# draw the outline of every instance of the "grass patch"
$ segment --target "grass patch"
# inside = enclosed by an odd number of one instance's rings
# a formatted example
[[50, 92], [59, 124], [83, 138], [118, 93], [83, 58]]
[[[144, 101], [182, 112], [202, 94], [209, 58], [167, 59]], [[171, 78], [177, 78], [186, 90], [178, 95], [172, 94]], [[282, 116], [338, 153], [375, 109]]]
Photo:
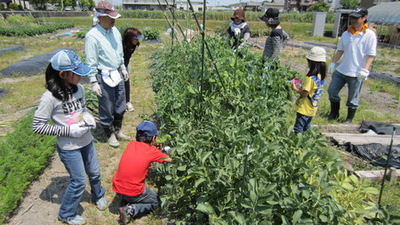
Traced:
[[[371, 90], [372, 91], [382, 92], [389, 93], [395, 95], [395, 96], [400, 96], [400, 90], [398, 86], [392, 83], [386, 81], [374, 80], [370, 80], [369, 83], [370, 83], [369, 87]], [[399, 100], [398, 97], [397, 98], [397, 100]]]
[[[400, 181], [395, 181], [391, 184], [390, 184], [386, 181], [384, 182], [386, 182], [383, 189], [383, 194], [381, 200], [381, 204], [384, 205], [398, 206], [400, 197]], [[381, 187], [381, 181], [375, 181], [377, 182], [372, 182], [371, 186], [380, 189]], [[394, 215], [399, 216], [400, 216], [400, 211], [398, 210], [394, 211]], [[377, 197], [373, 200], [378, 203], [378, 197]]]

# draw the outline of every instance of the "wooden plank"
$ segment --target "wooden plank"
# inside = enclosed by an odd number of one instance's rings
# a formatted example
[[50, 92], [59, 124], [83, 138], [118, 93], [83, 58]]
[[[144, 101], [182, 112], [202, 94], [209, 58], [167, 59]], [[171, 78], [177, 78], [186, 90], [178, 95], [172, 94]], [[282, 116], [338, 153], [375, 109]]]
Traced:
[[[362, 178], [376, 181], [378, 180], [382, 180], [384, 174], [384, 170], [377, 170], [373, 171], [355, 171], [354, 173], [360, 178]], [[391, 168], [387, 170], [386, 179], [392, 182], [395, 180], [400, 180], [400, 171], [399, 169]]]
[[[339, 145], [343, 145], [344, 143], [349, 142], [352, 144], [364, 144], [377, 143], [385, 145], [390, 145], [391, 141], [392, 135], [371, 135], [359, 134], [339, 133], [322, 133], [326, 136], [331, 138], [336, 141]], [[393, 145], [397, 145], [400, 144], [400, 135], [395, 135], [393, 141]]]
[[[322, 133], [346, 133], [361, 134], [359, 131], [361, 124], [327, 124], [325, 125], [312, 125], [312, 127], [319, 127]], [[396, 126], [400, 126], [400, 124], [390, 124]]]

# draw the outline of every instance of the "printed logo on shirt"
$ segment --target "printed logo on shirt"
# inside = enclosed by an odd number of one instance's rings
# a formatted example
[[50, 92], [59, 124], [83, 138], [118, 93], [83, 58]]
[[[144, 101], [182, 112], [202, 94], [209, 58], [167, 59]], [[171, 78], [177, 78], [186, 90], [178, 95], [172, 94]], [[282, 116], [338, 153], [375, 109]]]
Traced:
[[62, 104], [62, 106], [64, 114], [69, 114], [81, 109], [85, 107], [83, 100], [83, 98], [78, 98], [80, 99], [74, 99], [76, 100], [66, 102]]

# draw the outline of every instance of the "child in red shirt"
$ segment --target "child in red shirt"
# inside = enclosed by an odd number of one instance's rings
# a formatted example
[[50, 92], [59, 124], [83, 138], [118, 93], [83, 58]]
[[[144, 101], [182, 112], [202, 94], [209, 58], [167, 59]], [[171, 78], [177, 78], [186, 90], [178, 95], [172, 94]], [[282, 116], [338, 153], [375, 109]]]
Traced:
[[147, 187], [146, 187], [144, 183], [148, 173], [148, 169], [152, 162], [166, 162], [171, 163], [172, 159], [166, 154], [162, 152], [155, 146], [157, 133], [157, 128], [151, 121], [145, 121], [137, 126], [136, 141], [130, 142], [121, 157], [118, 169], [112, 180], [112, 189], [121, 197], [121, 201], [119, 211], [120, 219], [123, 224], [127, 224], [132, 217], [145, 215], [159, 206], [159, 202], [157, 194]]

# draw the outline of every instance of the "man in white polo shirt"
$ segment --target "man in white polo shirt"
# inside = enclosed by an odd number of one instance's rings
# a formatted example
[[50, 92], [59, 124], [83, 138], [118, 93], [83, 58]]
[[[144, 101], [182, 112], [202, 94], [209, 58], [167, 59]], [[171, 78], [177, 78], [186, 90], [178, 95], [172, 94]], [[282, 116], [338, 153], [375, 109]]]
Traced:
[[[339, 118], [340, 100], [339, 93], [346, 83], [348, 87], [348, 98], [346, 104], [348, 111], [347, 117], [344, 123], [352, 123], [354, 116], [359, 105], [359, 97], [363, 82], [368, 77], [370, 67], [376, 55], [377, 44], [377, 40], [375, 32], [368, 28], [367, 21], [368, 10], [364, 8], [357, 8], [350, 13], [351, 26], [343, 33], [340, 41], [337, 47], [337, 51], [327, 71], [332, 74], [332, 79], [328, 89], [329, 98], [331, 105], [331, 111], [327, 119], [333, 120]], [[337, 61], [343, 56], [342, 60], [339, 66], [334, 71]]]

